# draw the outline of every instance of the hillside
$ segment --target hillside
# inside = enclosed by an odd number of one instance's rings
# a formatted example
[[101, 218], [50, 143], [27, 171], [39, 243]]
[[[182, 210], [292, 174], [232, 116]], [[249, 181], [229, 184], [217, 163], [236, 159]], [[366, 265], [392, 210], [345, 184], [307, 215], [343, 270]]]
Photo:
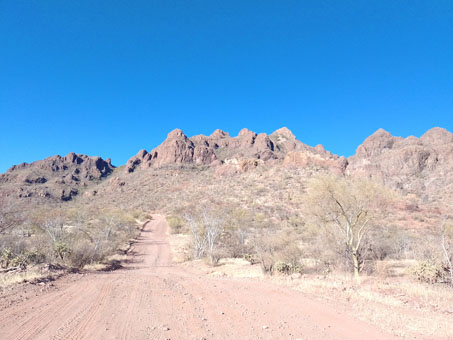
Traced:
[[[418, 138], [412, 136], [407, 138], [395, 137], [381, 129], [366, 139], [357, 149], [356, 154], [348, 158], [340, 157], [327, 151], [320, 145], [313, 147], [305, 145], [294, 136], [288, 128], [282, 128], [269, 135], [244, 129], [235, 137], [230, 137], [228, 133], [218, 130], [209, 136], [200, 135], [188, 138], [181, 130], [173, 130], [161, 145], [150, 151], [142, 150], [128, 160], [123, 170], [130, 176], [125, 176], [117, 171], [114, 179], [109, 180], [113, 191], [116, 186], [122, 186], [127, 182], [139, 182], [144, 169], [154, 169], [156, 175], [163, 173], [162, 169], [168, 169], [169, 174], [173, 171], [187, 169], [213, 172], [219, 177], [239, 176], [250, 171], [271, 171], [275, 177], [283, 174], [289, 169], [310, 174], [319, 171], [325, 171], [347, 176], [365, 176], [381, 182], [399, 191], [404, 195], [410, 194], [426, 203], [431, 203], [451, 199], [453, 190], [453, 135], [444, 129], [434, 128], [426, 132], [422, 137]], [[0, 175], [0, 189], [3, 195], [24, 199], [35, 198], [69, 201], [81, 191], [98, 192], [97, 185], [101, 185], [103, 191], [109, 189], [100, 181], [107, 178], [113, 173], [114, 168], [109, 160], [72, 153], [64, 157], [56, 156], [29, 164], [25, 163], [11, 167], [5, 174]], [[127, 186], [121, 191], [127, 194]]]

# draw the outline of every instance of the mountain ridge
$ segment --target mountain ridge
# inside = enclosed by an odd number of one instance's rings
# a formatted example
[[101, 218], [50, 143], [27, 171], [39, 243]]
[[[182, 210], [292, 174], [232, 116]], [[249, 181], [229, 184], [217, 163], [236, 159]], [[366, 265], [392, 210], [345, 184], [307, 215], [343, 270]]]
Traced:
[[[451, 196], [453, 179], [453, 134], [445, 129], [437, 127], [428, 130], [419, 138], [411, 136], [405, 138], [394, 136], [384, 129], [379, 129], [369, 136], [357, 148], [355, 154], [349, 157], [339, 156], [328, 151], [320, 144], [314, 147], [304, 144], [285, 126], [270, 134], [254, 132], [245, 128], [233, 137], [227, 132], [218, 129], [208, 136], [204, 135], [186, 136], [182, 130], [178, 129], [171, 131], [162, 143], [150, 151], [143, 149], [129, 159], [121, 171], [131, 174], [143, 169], [173, 167], [198, 167], [213, 168], [217, 176], [233, 176], [260, 167], [282, 166], [288, 168], [309, 168], [315, 171], [326, 171], [345, 176], [364, 176], [381, 182], [406, 194], [412, 193], [427, 200]], [[65, 156], [54, 156], [30, 163], [23, 163], [13, 166], [0, 176], [0, 191], [9, 191], [21, 198], [32, 197], [54, 198], [62, 200], [69, 200], [76, 196], [83, 188], [109, 177], [115, 168], [109, 159], [70, 153]]]

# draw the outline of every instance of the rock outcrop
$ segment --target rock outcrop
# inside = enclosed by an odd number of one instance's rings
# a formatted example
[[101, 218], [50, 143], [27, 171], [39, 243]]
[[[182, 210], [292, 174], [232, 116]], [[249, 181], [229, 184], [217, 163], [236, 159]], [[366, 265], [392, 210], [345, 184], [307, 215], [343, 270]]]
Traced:
[[216, 158], [213, 147], [209, 143], [207, 137], [201, 136], [197, 136], [190, 140], [181, 130], [177, 129], [169, 133], [167, 139], [160, 145], [149, 153], [145, 150], [139, 151], [137, 155], [128, 160], [126, 166], [127, 172], [132, 172], [139, 166], [143, 168], [156, 167], [161, 167], [171, 165], [191, 164], [200, 165], [206, 165], [212, 163]]
[[[269, 135], [262, 133], [258, 134], [247, 129], [242, 129], [237, 136], [232, 137], [226, 132], [217, 129], [210, 136], [198, 135], [189, 138], [179, 129], [170, 132], [163, 143], [151, 151], [141, 150], [127, 162], [125, 167], [127, 174], [145, 168], [156, 168], [198, 166], [214, 168], [214, 172], [219, 176], [232, 176], [236, 174], [249, 172], [261, 167], [280, 167], [302, 169], [309, 169], [304, 176], [308, 176], [317, 171], [326, 171], [347, 176], [365, 176], [379, 181], [405, 194], [414, 195], [426, 202], [453, 199], [453, 135], [443, 128], [433, 128], [419, 138], [411, 136], [406, 138], [392, 136], [389, 132], [380, 129], [366, 139], [356, 150], [356, 154], [348, 158], [338, 156], [326, 151], [322, 145], [311, 147], [299, 141], [289, 129], [281, 128]], [[0, 192], [21, 197], [42, 197], [69, 200], [79, 193], [81, 189], [108, 176], [114, 168], [109, 160], [70, 153], [66, 157], [56, 156], [29, 164], [25, 163], [11, 167], [5, 174], [0, 175]], [[112, 178], [109, 182], [110, 187], [128, 191], [128, 177], [121, 177]], [[140, 180], [140, 176], [133, 179]]]
[[418, 138], [411, 136], [406, 138], [396, 137], [381, 129], [366, 139], [363, 144], [358, 147], [355, 155], [349, 158], [346, 173], [352, 176], [366, 176], [380, 181], [405, 193], [413, 193], [427, 201], [449, 197], [453, 196], [453, 135], [445, 129], [433, 128], [425, 133], [422, 137]]
[[11, 192], [19, 197], [38, 197], [53, 198], [65, 201], [70, 200], [79, 193], [80, 188], [88, 186], [90, 182], [100, 180], [106, 177], [113, 171], [114, 167], [111, 163], [110, 159], [104, 160], [99, 157], [93, 157], [72, 153], [62, 157], [58, 155], [34, 162], [29, 164], [25, 163], [13, 166], [5, 173], [0, 175], [0, 183], [3, 188], [9, 188]]
[[[127, 172], [133, 172], [138, 168], [160, 168], [166, 166], [198, 165], [215, 166], [224, 166], [225, 170], [219, 169], [218, 173], [229, 173], [242, 172], [246, 169], [258, 166], [243, 166], [239, 164], [261, 164], [275, 160], [283, 160], [291, 152], [303, 152], [303, 154], [294, 154], [285, 161], [285, 165], [292, 166], [323, 166], [332, 167], [341, 172], [345, 165], [345, 159], [338, 160], [338, 157], [322, 149], [310, 147], [297, 140], [290, 130], [286, 128], [282, 128], [269, 135], [262, 133], [258, 134], [245, 128], [235, 137], [231, 137], [228, 133], [221, 130], [216, 130], [209, 136], [199, 135], [189, 138], [180, 130], [171, 131], [166, 140], [160, 145], [151, 151], [141, 150], [127, 162], [126, 168]], [[315, 160], [318, 158], [325, 159], [324, 163]], [[302, 157], [314, 159], [301, 161]]]

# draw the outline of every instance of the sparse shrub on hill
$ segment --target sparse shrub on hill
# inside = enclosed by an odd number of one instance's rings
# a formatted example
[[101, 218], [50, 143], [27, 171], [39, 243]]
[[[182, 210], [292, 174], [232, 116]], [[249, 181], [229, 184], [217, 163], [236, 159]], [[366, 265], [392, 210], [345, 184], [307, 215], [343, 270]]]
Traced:
[[19, 226], [23, 221], [23, 215], [19, 209], [14, 206], [13, 202], [6, 200], [6, 198], [0, 196], [0, 235], [4, 234], [11, 228]]
[[5, 268], [18, 266], [24, 268], [29, 265], [42, 263], [55, 264], [76, 268], [83, 268], [86, 264], [103, 261], [107, 257], [115, 253], [123, 243], [127, 243], [129, 239], [137, 235], [137, 227], [135, 219], [130, 215], [118, 209], [86, 210], [78, 210], [71, 207], [67, 209], [56, 207], [55, 208], [37, 209], [29, 214], [27, 221], [20, 226], [9, 230], [0, 237], [1, 266]]
[[267, 228], [261, 231], [261, 235], [255, 238], [254, 244], [254, 248], [257, 255], [257, 259], [264, 273], [268, 274], [272, 274], [274, 270], [284, 273], [300, 272], [302, 267], [301, 261], [302, 257], [302, 251], [297, 244], [297, 239], [294, 234], [287, 230], [276, 230], [275, 227], [271, 228]]
[[199, 212], [189, 212], [185, 213], [185, 218], [193, 238], [194, 257], [198, 259], [207, 256], [211, 265], [217, 265], [221, 255], [219, 244], [220, 237], [224, 230], [224, 222], [220, 214], [208, 208], [204, 208]]
[[184, 227], [184, 223], [183, 219], [177, 216], [172, 215], [166, 217], [167, 222], [170, 228], [170, 232], [173, 234], [178, 234], [182, 233], [185, 229]]
[[444, 277], [445, 272], [444, 267], [440, 264], [433, 261], [426, 260], [420, 262], [416, 265], [411, 268], [410, 271], [411, 275], [417, 280], [419, 281], [434, 284], [432, 283], [442, 282]]
[[310, 217], [313, 223], [329, 232], [338, 245], [343, 244], [345, 257], [351, 261], [354, 276], [357, 280], [360, 272], [363, 268], [365, 247], [364, 243], [365, 237], [375, 225], [375, 218], [384, 213], [385, 207], [392, 195], [389, 191], [373, 182], [363, 179], [349, 179], [327, 175], [320, 175], [313, 178], [309, 183], [305, 203], [306, 214]]
[[449, 215], [445, 215], [442, 220], [441, 225], [441, 247], [443, 255], [443, 261], [445, 264], [445, 268], [448, 273], [448, 280], [451, 287], [453, 288], [453, 223]]

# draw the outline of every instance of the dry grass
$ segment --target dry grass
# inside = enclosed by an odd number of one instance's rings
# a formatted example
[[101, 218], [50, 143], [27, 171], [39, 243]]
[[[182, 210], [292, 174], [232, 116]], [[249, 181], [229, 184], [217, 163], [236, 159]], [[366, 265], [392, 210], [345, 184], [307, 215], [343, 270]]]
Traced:
[[49, 273], [44, 271], [39, 268], [30, 268], [24, 271], [14, 272], [0, 274], [0, 287], [5, 288], [13, 285], [22, 283], [27, 282], [33, 282], [44, 279], [49, 277]]
[[[182, 265], [197, 271], [202, 275], [220, 277], [243, 278], [265, 280], [303, 292], [308, 296], [325, 302], [334, 306], [340, 311], [350, 313], [358, 318], [376, 325], [392, 333], [405, 339], [425, 338], [434, 339], [450, 339], [453, 332], [453, 291], [446, 286], [425, 284], [413, 281], [408, 275], [392, 277], [363, 276], [360, 286], [353, 280], [350, 274], [334, 273], [327, 275], [305, 274], [300, 277], [296, 275], [264, 275], [259, 264], [253, 265], [242, 259], [228, 259], [221, 260], [218, 266], [214, 267], [207, 265], [203, 260], [187, 261]], [[401, 264], [391, 263], [398, 268], [410, 266], [410, 261], [401, 261]]]
[[424, 284], [412, 281], [409, 277], [383, 279], [371, 276], [362, 278], [362, 283], [358, 286], [350, 276], [336, 273], [325, 277], [313, 275], [305, 275], [299, 280], [292, 280], [277, 278], [277, 282], [286, 284], [309, 295], [336, 305], [340, 303], [347, 309], [351, 309], [354, 315], [366, 321], [370, 322], [390, 331], [396, 335], [411, 339], [421, 335], [428, 337], [447, 338], [453, 334], [453, 324], [451, 320], [453, 313], [453, 292], [449, 287]]

